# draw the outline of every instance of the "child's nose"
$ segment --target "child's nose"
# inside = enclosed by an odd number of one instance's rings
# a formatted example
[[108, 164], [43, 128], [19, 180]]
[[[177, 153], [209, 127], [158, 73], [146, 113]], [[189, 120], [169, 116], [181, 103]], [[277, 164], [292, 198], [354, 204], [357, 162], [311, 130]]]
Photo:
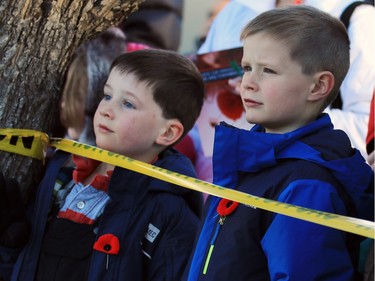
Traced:
[[114, 114], [113, 105], [111, 102], [108, 102], [104, 104], [100, 107], [100, 111], [101, 115], [107, 118], [112, 119], [114, 118]]
[[243, 75], [242, 79], [241, 86], [242, 87], [247, 90], [251, 90], [254, 91], [258, 90], [258, 85], [257, 81], [256, 74], [255, 72], [247, 72]]

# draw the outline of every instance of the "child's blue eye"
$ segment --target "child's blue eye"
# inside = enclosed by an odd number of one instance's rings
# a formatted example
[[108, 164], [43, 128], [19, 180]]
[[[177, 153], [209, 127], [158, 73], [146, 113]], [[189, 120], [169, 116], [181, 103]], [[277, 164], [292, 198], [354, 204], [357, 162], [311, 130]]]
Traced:
[[264, 72], [267, 73], [268, 73], [272, 74], [277, 73], [271, 69], [267, 68], [264, 68]]
[[135, 107], [132, 103], [128, 101], [124, 101], [123, 104], [124, 107], [131, 109], [135, 109]]
[[111, 98], [111, 96], [107, 94], [104, 94], [103, 99], [104, 100], [110, 100]]

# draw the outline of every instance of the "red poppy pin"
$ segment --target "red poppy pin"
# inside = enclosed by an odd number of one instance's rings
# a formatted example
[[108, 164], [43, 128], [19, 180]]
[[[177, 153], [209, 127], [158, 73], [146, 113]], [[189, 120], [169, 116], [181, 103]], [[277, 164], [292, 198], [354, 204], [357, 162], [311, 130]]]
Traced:
[[115, 235], [111, 234], [104, 234], [103, 236], [102, 234], [94, 244], [93, 249], [102, 252], [106, 254], [106, 269], [108, 269], [109, 263], [109, 255], [116, 255], [119, 253], [120, 245], [119, 240]]
[[218, 214], [222, 217], [227, 216], [234, 212], [238, 205], [238, 202], [237, 202], [223, 198], [224, 199], [221, 199], [217, 208], [217, 210]]
[[105, 252], [103, 253], [115, 255], [119, 253], [120, 245], [119, 240], [115, 235], [111, 234], [104, 234], [103, 236], [102, 234], [94, 244], [93, 248], [98, 251]]

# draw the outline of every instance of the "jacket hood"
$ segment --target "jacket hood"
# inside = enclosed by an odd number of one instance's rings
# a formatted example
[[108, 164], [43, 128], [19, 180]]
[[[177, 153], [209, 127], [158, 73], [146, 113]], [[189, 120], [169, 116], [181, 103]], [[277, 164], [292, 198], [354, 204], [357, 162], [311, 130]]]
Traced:
[[329, 169], [334, 176], [343, 186], [355, 205], [360, 218], [369, 220], [373, 220], [373, 214], [369, 214], [369, 210], [373, 210], [374, 205], [373, 188], [373, 172], [358, 150], [351, 148], [349, 139], [343, 131], [334, 130], [328, 114], [323, 114], [321, 118], [303, 127], [291, 132], [283, 134], [275, 134], [265, 133], [263, 128], [257, 124], [249, 131], [239, 129], [223, 124], [217, 127], [215, 133], [215, 141], [213, 162], [215, 183], [224, 186], [234, 188], [237, 182], [237, 171], [254, 172], [276, 165], [278, 160], [290, 158], [301, 159], [315, 163]]

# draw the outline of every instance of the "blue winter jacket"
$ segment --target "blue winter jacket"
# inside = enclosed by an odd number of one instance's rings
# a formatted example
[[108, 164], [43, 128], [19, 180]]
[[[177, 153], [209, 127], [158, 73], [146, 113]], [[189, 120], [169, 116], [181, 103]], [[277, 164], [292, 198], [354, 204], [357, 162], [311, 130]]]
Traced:
[[[110, 233], [118, 237], [120, 244], [120, 252], [116, 255], [110, 255], [108, 261], [106, 253], [90, 249], [91, 259], [87, 281], [146, 280], [174, 280], [179, 281], [192, 249], [203, 202], [201, 194], [169, 183], [128, 170], [116, 167], [111, 178], [108, 190], [108, 194], [111, 200], [105, 208], [99, 223], [97, 236]], [[29, 242], [21, 253], [14, 267], [11, 281], [34, 281], [37, 265], [51, 203], [52, 191], [59, 171], [71, 155], [58, 150], [50, 163], [45, 176], [39, 188], [35, 204], [35, 211], [33, 215], [32, 236]], [[174, 150], [167, 150], [153, 165], [193, 177], [195, 176], [194, 169], [190, 161], [186, 157]], [[5, 255], [4, 248], [0, 248], [0, 255]], [[5, 263], [0, 267], [5, 268]]]
[[[222, 124], [216, 128], [214, 151], [214, 182], [219, 185], [233, 188], [246, 193], [287, 203], [327, 212], [353, 216], [368, 220], [373, 220], [374, 201], [373, 192], [373, 172], [356, 149], [351, 148], [350, 141], [344, 132], [334, 129], [328, 115], [323, 115], [316, 121], [292, 132], [283, 134], [266, 134], [261, 126], [256, 126], [250, 131], [241, 130]], [[354, 280], [354, 265], [358, 252], [358, 236], [320, 225], [240, 204], [232, 214], [227, 216], [223, 224], [218, 228], [219, 217], [216, 209], [220, 198], [210, 196], [207, 206], [204, 223], [193, 255], [183, 279], [191, 281], [212, 280], [260, 281], [271, 280], [330, 280]]]

